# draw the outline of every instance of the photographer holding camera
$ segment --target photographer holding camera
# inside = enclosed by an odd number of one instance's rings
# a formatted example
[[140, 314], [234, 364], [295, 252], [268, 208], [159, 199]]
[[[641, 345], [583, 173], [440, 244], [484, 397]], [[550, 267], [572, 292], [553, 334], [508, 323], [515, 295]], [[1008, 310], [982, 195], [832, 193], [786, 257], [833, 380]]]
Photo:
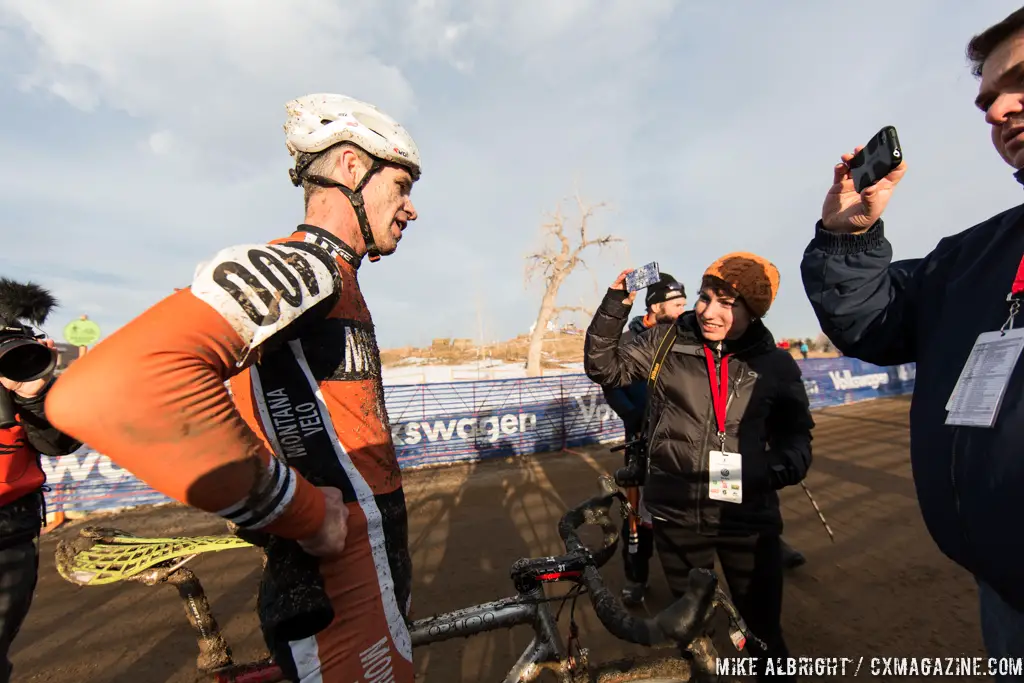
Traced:
[[56, 303], [47, 290], [30, 283], [22, 284], [0, 277], [0, 683], [9, 683], [13, 667], [8, 657], [9, 649], [30, 607], [38, 575], [38, 539], [45, 520], [45, 502], [43, 496], [45, 475], [40, 465], [40, 455], [64, 455], [74, 452], [81, 444], [50, 425], [44, 414], [44, 399], [54, 380], [57, 356], [53, 340], [34, 333], [28, 322], [37, 326], [42, 324]]

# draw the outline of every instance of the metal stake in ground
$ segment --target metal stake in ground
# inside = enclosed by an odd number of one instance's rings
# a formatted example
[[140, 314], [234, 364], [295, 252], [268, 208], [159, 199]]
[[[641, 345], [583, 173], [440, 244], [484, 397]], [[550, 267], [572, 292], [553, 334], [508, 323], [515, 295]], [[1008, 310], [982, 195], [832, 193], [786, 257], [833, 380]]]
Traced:
[[812, 495], [809, 489], [804, 482], [800, 482], [802, 487], [818, 516], [833, 543], [835, 542], [834, 536], [832, 531], [824, 516]]

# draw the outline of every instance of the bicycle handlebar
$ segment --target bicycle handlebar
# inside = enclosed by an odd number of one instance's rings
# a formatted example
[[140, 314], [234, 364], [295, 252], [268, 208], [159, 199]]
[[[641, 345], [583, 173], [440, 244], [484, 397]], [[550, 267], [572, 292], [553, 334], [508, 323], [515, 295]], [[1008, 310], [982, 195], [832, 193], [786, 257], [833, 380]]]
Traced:
[[[722, 606], [733, 623], [732, 641], [742, 651], [746, 640], [752, 640], [764, 650], [764, 644], [750, 633], [735, 607], [719, 587], [717, 575], [712, 570], [694, 569], [690, 572], [687, 593], [652, 618], [637, 618], [627, 611], [618, 598], [606, 587], [598, 569], [603, 562], [587, 563], [579, 580], [587, 589], [599, 620], [611, 634], [622, 640], [646, 646], [658, 645], [671, 640], [685, 647], [702, 634], [716, 607]], [[606, 474], [599, 481], [604, 493], [589, 499], [565, 513], [558, 524], [558, 531], [569, 553], [604, 559], [613, 556], [619, 538], [618, 527], [610, 520], [609, 513], [613, 501], [618, 500], [623, 505], [628, 506], [628, 501]], [[585, 524], [595, 524], [601, 527], [605, 538], [605, 545], [594, 553], [583, 544], [577, 533], [577, 528]]]

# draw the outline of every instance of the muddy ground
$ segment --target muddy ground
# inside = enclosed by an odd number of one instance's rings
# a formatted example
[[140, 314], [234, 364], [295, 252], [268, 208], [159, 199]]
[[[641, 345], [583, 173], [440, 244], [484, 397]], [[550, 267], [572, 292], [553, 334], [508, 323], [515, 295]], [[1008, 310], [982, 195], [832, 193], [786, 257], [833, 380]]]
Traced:
[[[975, 588], [970, 576], [940, 555], [927, 533], [918, 510], [908, 462], [907, 400], [895, 398], [816, 412], [815, 461], [807, 482], [837, 536], [833, 545], [799, 486], [783, 495], [787, 540], [807, 555], [808, 563], [787, 576], [784, 625], [792, 655], [860, 658], [984, 656], [979, 635]], [[569, 453], [411, 473], [406, 477], [415, 568], [414, 609], [416, 618], [513, 593], [507, 569], [520, 556], [560, 553], [562, 549], [554, 525], [564, 509], [595, 493], [598, 474], [618, 466], [621, 456], [596, 448]], [[33, 609], [14, 647], [15, 683], [183, 683], [195, 681], [196, 647], [174, 590], [133, 584], [80, 588], [63, 581], [55, 571], [52, 558], [56, 540], [77, 533], [78, 521], [44, 537], [41, 575]], [[212, 554], [193, 563], [237, 658], [255, 658], [264, 653], [253, 610], [260, 561], [249, 549]], [[500, 681], [530, 638], [528, 630], [493, 633], [416, 650], [418, 681], [441, 683]], [[220, 533], [223, 528], [218, 520], [180, 507], [125, 512], [102, 522], [144, 535]], [[576, 609], [584, 642], [595, 656], [614, 657], [639, 651], [605, 634], [582, 599]], [[656, 561], [647, 609], [665, 606], [669, 596]], [[623, 583], [621, 563], [616, 558], [603, 573], [616, 589]], [[870, 674], [866, 658], [859, 679], [890, 680]]]

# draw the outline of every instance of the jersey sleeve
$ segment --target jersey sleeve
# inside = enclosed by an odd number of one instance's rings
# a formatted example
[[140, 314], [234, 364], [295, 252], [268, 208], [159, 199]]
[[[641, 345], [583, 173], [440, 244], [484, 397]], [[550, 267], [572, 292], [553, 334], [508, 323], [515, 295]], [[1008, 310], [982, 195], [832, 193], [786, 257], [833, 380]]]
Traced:
[[179, 501], [219, 515], [244, 527], [296, 539], [308, 538], [320, 528], [325, 510], [322, 493], [270, 452], [237, 411], [224, 382], [247, 365], [266, 342], [295, 331], [300, 323], [324, 313], [340, 295], [341, 279], [332, 258], [304, 244], [240, 245], [223, 250], [196, 270], [192, 286], [175, 292], [131, 321], [70, 366], [50, 389], [45, 412], [54, 426], [93, 447], [155, 489]]

